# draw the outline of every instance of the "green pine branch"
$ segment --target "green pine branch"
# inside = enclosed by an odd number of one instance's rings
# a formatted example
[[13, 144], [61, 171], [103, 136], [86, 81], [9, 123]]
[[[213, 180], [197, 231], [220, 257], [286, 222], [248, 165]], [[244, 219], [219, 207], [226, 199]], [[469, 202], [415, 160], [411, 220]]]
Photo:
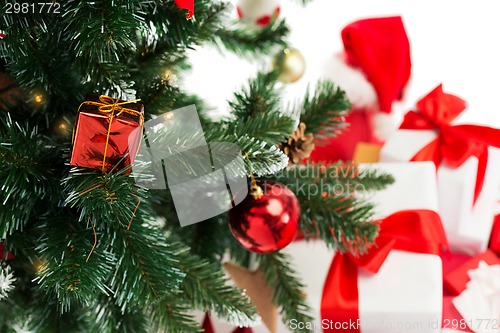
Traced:
[[88, 332], [89, 328], [85, 319], [85, 308], [75, 308], [68, 312], [61, 314], [57, 302], [46, 298], [43, 292], [34, 288], [32, 288], [24, 293], [19, 292], [0, 303], [0, 330], [3, 332], [26, 332], [49, 333], [71, 333]]
[[75, 57], [88, 59], [88, 65], [94, 65], [94, 62], [101, 63], [114, 62], [127, 53], [135, 50], [135, 41], [130, 33], [139, 24], [144, 23], [144, 18], [135, 10], [134, 6], [139, 1], [133, 0], [122, 0], [112, 3], [108, 1], [100, 0], [89, 2], [72, 0], [68, 0], [63, 5], [63, 23], [68, 31], [78, 31], [81, 33], [72, 37], [71, 46], [76, 52]]
[[[257, 258], [266, 280], [274, 291], [274, 303], [279, 306], [282, 319], [285, 324], [289, 324], [292, 319], [298, 322], [312, 322], [314, 319], [311, 314], [311, 309], [305, 299], [304, 286], [296, 275], [295, 271], [291, 264], [290, 257], [283, 253], [278, 252], [268, 255], [259, 255]], [[312, 332], [312, 330], [305, 330], [295, 329], [296, 333]]]
[[55, 173], [52, 162], [60, 157], [56, 150], [39, 134], [36, 126], [32, 127], [27, 124], [22, 124], [12, 121], [9, 112], [6, 117], [1, 117], [3, 123], [0, 127], [0, 163], [2, 167], [0, 171], [0, 181], [2, 185], [0, 195], [1, 208], [0, 213], [0, 240], [17, 230], [21, 230], [45, 199], [58, 199], [60, 195], [58, 186], [54, 183]]
[[176, 293], [186, 274], [176, 267], [177, 255], [182, 249], [174, 244], [169, 243], [157, 228], [142, 220], [141, 216], [137, 216], [132, 223], [129, 230], [121, 225], [117, 225], [114, 234], [103, 235], [104, 242], [109, 243], [113, 242], [113, 250], [118, 259], [116, 268], [109, 283], [114, 293], [116, 302], [124, 311], [131, 304], [139, 307], [157, 303], [159, 299], [172, 296]]
[[132, 306], [128, 307], [127, 310], [123, 311], [117, 306], [112, 297], [100, 297], [93, 303], [92, 310], [87, 312], [88, 322], [90, 323], [88, 332], [117, 333], [125, 332], [138, 333], [146, 333], [151, 332], [149, 320], [144, 312]]
[[239, 22], [234, 23], [231, 27], [216, 31], [214, 42], [220, 49], [224, 49], [232, 52], [239, 56], [249, 59], [253, 59], [265, 56], [271, 55], [286, 47], [287, 43], [285, 39], [289, 33], [289, 29], [284, 20], [275, 20], [264, 27], [256, 27], [250, 24], [246, 24]]
[[52, 112], [46, 116], [53, 116], [59, 113], [59, 107], [66, 105], [81, 94], [76, 87], [79, 87], [79, 77], [72, 68], [72, 63], [68, 45], [60, 34], [55, 34], [51, 32], [65, 30], [47, 13], [5, 14], [6, 6], [2, 6], [0, 11], [4, 12], [0, 21], [0, 30], [5, 31], [8, 37], [8, 42], [0, 44], [0, 55], [7, 60], [7, 68], [9, 72], [19, 85], [29, 91], [43, 94], [45, 99], [50, 99]]
[[234, 101], [230, 101], [229, 104], [233, 112], [232, 113], [235, 117], [241, 121], [244, 121], [259, 114], [266, 114], [274, 112], [279, 112], [281, 108], [279, 96], [280, 96], [280, 91], [276, 88], [277, 73], [272, 72], [268, 73], [258, 73], [255, 78], [250, 80], [248, 86], [241, 89], [241, 91], [234, 94]]
[[[211, 171], [211, 167], [207, 160], [207, 151], [203, 149], [193, 149], [193, 142], [205, 142], [214, 146], [210, 151], [213, 160], [226, 161], [228, 152], [224, 149], [223, 144], [237, 144], [244, 156], [248, 156], [247, 162], [251, 164], [252, 171], [258, 176], [271, 175], [286, 167], [288, 163], [288, 157], [274, 144], [281, 138], [285, 138], [292, 130], [292, 123], [289, 118], [275, 114], [268, 117], [271, 122], [280, 118], [284, 121], [267, 134], [260, 130], [257, 137], [249, 135], [245, 130], [264, 126], [265, 117], [250, 119], [242, 124], [238, 121], [219, 123], [206, 124], [204, 133], [200, 131], [187, 131], [182, 128], [159, 129], [156, 133], [149, 133], [145, 144], [151, 147], [168, 147], [168, 161], [167, 165], [169, 177], [184, 176], [188, 171], [192, 173], [192, 177], [203, 175]], [[248, 170], [231, 170], [235, 176], [243, 176], [249, 174]], [[139, 155], [136, 160], [147, 163], [152, 157]], [[189, 157], [180, 153], [190, 149]], [[266, 123], [265, 127], [270, 128], [271, 123]], [[80, 189], [91, 188], [89, 185]], [[273, 144], [270, 144], [262, 139], [268, 140]]]
[[[172, 222], [165, 225], [168, 232], [173, 232], [189, 247], [191, 252], [197, 256], [212, 262], [220, 262], [226, 251], [228, 235], [227, 232], [227, 220], [225, 214], [192, 225], [181, 227], [177, 221], [177, 217], [175, 212], [162, 210], [161, 214], [168, 220]], [[160, 205], [169, 204], [173, 205], [172, 201], [165, 201]]]
[[[252, 137], [260, 141], [264, 141], [270, 145], [278, 145], [285, 141], [295, 129], [295, 121], [291, 118], [279, 112], [270, 112], [266, 114], [259, 113], [245, 121], [241, 121], [235, 120], [231, 122], [225, 121], [216, 124], [218, 126], [213, 126], [214, 132], [209, 132], [209, 136], [217, 136], [221, 137], [233, 134], [237, 138], [242, 137], [252, 132]], [[210, 131], [211, 127], [207, 130]]]
[[141, 203], [147, 199], [146, 189], [135, 185], [133, 177], [125, 173], [131, 169], [126, 168], [116, 172], [113, 171], [105, 173], [84, 168], [73, 168], [67, 177], [63, 179], [63, 184], [67, 195], [64, 204], [69, 207], [78, 209], [80, 212], [80, 221], [84, 223], [88, 223], [92, 221], [98, 231], [103, 230], [110, 232], [116, 229], [115, 222], [119, 223], [120, 227], [127, 227], [134, 215], [134, 211], [139, 208]]
[[236, 326], [247, 326], [255, 322], [256, 310], [245, 294], [236, 288], [228, 284], [228, 279], [222, 271], [220, 265], [211, 264], [207, 261], [202, 261], [187, 250], [179, 256], [179, 266], [186, 275], [181, 287], [184, 293], [184, 297], [188, 300], [193, 308], [211, 312]]
[[[178, 8], [173, 0], [167, 0], [163, 1], [150, 1], [139, 4], [140, 11], [145, 12], [145, 25], [143, 25], [143, 33], [147, 33], [153, 42], [148, 45], [147, 52], [153, 52], [157, 51], [162, 52], [167, 50], [171, 52], [184, 51], [197, 45], [200, 45], [212, 39], [215, 33], [223, 27], [228, 11], [227, 3], [218, 2], [214, 2], [207, 0], [200, 0], [195, 2], [195, 15], [191, 20], [186, 20], [186, 11]], [[155, 27], [154, 33], [151, 32], [151, 25]]]
[[340, 162], [332, 165], [316, 165], [310, 164], [303, 166], [297, 166], [286, 169], [274, 176], [276, 180], [288, 186], [298, 197], [301, 207], [301, 228], [306, 237], [320, 236], [326, 244], [337, 250], [354, 254], [363, 253], [374, 240], [378, 234], [378, 226], [372, 219], [374, 206], [362, 198], [372, 191], [384, 189], [395, 181], [393, 177], [389, 175], [373, 169], [360, 169], [355, 165]]
[[[275, 146], [270, 146], [265, 142], [253, 138], [248, 135], [246, 135], [237, 139], [237, 142], [242, 151], [249, 156], [245, 161], [246, 161], [249, 168], [248, 170], [252, 170], [253, 174], [258, 177], [269, 176], [286, 168], [288, 164], [288, 158], [280, 149]], [[247, 171], [248, 175], [249, 171]]]
[[308, 89], [302, 105], [296, 107], [294, 114], [300, 114], [300, 120], [306, 124], [306, 132], [313, 133], [315, 136], [316, 143], [320, 143], [324, 139], [338, 135], [342, 129], [346, 128], [345, 117], [350, 109], [350, 103], [346, 96], [344, 91], [329, 81], [320, 81], [312, 94]]
[[249, 252], [236, 241], [234, 237], [231, 233], [228, 227], [226, 227], [226, 233], [225, 237], [227, 240], [227, 252], [229, 256], [231, 262], [235, 263], [242, 267], [250, 267], [252, 259], [253, 253]]
[[151, 320], [151, 325], [150, 332], [168, 333], [168, 332], [191, 333], [198, 333], [202, 331], [199, 324], [189, 313], [191, 309], [185, 302], [174, 295], [171, 296], [160, 299], [155, 305], [148, 308], [148, 313]]
[[112, 272], [112, 267], [116, 265], [116, 260], [113, 254], [97, 248], [87, 262], [88, 256], [91, 250], [93, 241], [92, 231], [86, 230], [84, 225], [78, 223], [76, 219], [69, 216], [62, 217], [47, 219], [37, 227], [37, 232], [41, 235], [37, 242], [36, 250], [40, 257], [40, 267], [37, 272], [37, 276], [34, 281], [40, 285], [40, 289], [46, 292], [50, 299], [57, 299], [61, 314], [70, 311], [74, 305], [89, 307], [100, 294], [111, 295], [111, 290], [106, 284], [107, 276]]
[[210, 109], [199, 97], [184, 92], [178, 87], [173, 85], [172, 77], [166, 77], [164, 72], [158, 72], [162, 75], [157, 75], [145, 82], [136, 82], [137, 95], [141, 97], [141, 103], [147, 106], [147, 113], [145, 116], [146, 119], [156, 116], [188, 106], [195, 105], [202, 126], [209, 126], [207, 125], [213, 122], [207, 117], [206, 112]]

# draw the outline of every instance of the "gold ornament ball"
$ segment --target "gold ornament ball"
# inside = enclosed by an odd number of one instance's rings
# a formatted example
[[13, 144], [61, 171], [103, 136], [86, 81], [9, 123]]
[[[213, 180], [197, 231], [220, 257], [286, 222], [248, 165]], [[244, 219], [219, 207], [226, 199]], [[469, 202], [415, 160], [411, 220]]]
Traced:
[[273, 62], [273, 70], [277, 71], [279, 74], [278, 80], [285, 83], [292, 83], [297, 81], [303, 76], [305, 72], [306, 66], [305, 60], [303, 56], [298, 50], [294, 49], [289, 49], [287, 48], [280, 52], [274, 57]]

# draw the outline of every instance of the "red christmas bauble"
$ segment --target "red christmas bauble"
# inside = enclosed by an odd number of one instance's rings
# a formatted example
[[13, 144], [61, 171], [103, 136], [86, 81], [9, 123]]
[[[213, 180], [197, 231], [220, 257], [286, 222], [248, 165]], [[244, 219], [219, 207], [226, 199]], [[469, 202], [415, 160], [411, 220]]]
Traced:
[[251, 190], [245, 199], [238, 205], [229, 211], [229, 226], [232, 233], [236, 240], [245, 248], [250, 251], [258, 253], [269, 253], [277, 251], [285, 247], [294, 240], [298, 232], [300, 213], [300, 208], [298, 200], [292, 191], [287, 187], [280, 183], [272, 181], [257, 182], [257, 185], [262, 191]]

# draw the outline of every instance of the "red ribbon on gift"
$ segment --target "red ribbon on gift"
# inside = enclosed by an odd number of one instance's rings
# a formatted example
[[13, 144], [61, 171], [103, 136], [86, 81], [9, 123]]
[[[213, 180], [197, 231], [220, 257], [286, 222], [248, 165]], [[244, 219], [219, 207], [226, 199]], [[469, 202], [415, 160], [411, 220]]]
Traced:
[[[395, 213], [380, 221], [380, 233], [376, 240], [376, 246], [371, 247], [366, 254], [359, 257], [348, 254], [335, 254], [324, 286], [321, 305], [321, 315], [323, 319], [344, 323], [355, 322], [359, 319], [358, 290], [357, 278], [358, 274], [358, 268], [366, 269], [374, 274], [378, 272], [391, 250], [399, 250], [411, 252], [440, 255], [443, 249], [447, 249], [447, 241], [440, 217], [436, 212], [429, 210], [408, 210]], [[360, 332], [358, 328], [348, 328], [341, 331], [356, 333]], [[324, 332], [334, 332], [333, 328], [324, 330]]]
[[189, 19], [193, 17], [194, 13], [194, 0], [175, 0], [176, 5], [181, 9], [187, 9], [188, 11], [185, 17]]
[[500, 256], [500, 215], [496, 215], [495, 218], [491, 234], [489, 246], [490, 249]]
[[400, 129], [421, 130], [438, 130], [438, 136], [418, 152], [410, 161], [433, 161], [437, 169], [442, 162], [453, 168], [459, 167], [469, 158], [473, 156], [477, 157], [479, 162], [474, 195], [474, 204], [482, 190], [488, 159], [488, 146], [500, 147], [500, 130], [485, 126], [469, 125], [451, 125], [452, 121], [466, 108], [466, 102], [459, 97], [443, 92], [442, 83], [426, 96], [417, 103], [417, 111], [411, 111], [406, 114]]

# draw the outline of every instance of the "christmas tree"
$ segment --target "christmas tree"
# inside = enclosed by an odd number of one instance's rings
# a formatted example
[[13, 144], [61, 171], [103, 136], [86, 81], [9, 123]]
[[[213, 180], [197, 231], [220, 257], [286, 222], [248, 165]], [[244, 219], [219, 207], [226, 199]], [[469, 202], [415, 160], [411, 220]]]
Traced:
[[[332, 248], [357, 254], [364, 252], [377, 236], [379, 226], [371, 220], [373, 207], [362, 194], [383, 188], [392, 182], [391, 176], [343, 162], [330, 165], [306, 163], [310, 149], [345, 128], [343, 119], [351, 106], [344, 93], [333, 82], [321, 81], [305, 93], [305, 97], [287, 110], [280, 102], [283, 74], [281, 67], [259, 73], [228, 102], [232, 115], [215, 122], [207, 114], [210, 108], [172, 80], [189, 69], [187, 51], [199, 46], [212, 45], [251, 60], [269, 57], [288, 47], [286, 40], [289, 30], [284, 19], [274, 18], [265, 26], [229, 20], [229, 3], [206, 0], [196, 0], [192, 9], [179, 8], [179, 0], [112, 0], [81, 1], [69, 0], [44, 4], [33, 1], [15, 5], [3, 2], [1, 7], [0, 140], [0, 256], [0, 332], [199, 332], [200, 325], [191, 315], [194, 310], [206, 311], [239, 326], [250, 325], [258, 319], [257, 311], [244, 292], [231, 284], [223, 269], [223, 255], [242, 268], [257, 262], [265, 280], [274, 292], [273, 301], [279, 308], [283, 320], [309, 321], [311, 315], [288, 255], [278, 251], [258, 255], [241, 246], [228, 228], [228, 212], [181, 228], [170, 189], [149, 189], [134, 180], [133, 167], [92, 169], [70, 166], [73, 125], [87, 93], [110, 96], [113, 116], [118, 98], [125, 101], [139, 99], [144, 106], [144, 121], [186, 106], [195, 104], [207, 143], [222, 142], [236, 144], [241, 150], [245, 168], [252, 192], [267, 181], [285, 184], [296, 196], [300, 205], [299, 233], [306, 238], [321, 238]], [[357, 191], [338, 191], [350, 187]], [[320, 191], [303, 191], [314, 187]]]

